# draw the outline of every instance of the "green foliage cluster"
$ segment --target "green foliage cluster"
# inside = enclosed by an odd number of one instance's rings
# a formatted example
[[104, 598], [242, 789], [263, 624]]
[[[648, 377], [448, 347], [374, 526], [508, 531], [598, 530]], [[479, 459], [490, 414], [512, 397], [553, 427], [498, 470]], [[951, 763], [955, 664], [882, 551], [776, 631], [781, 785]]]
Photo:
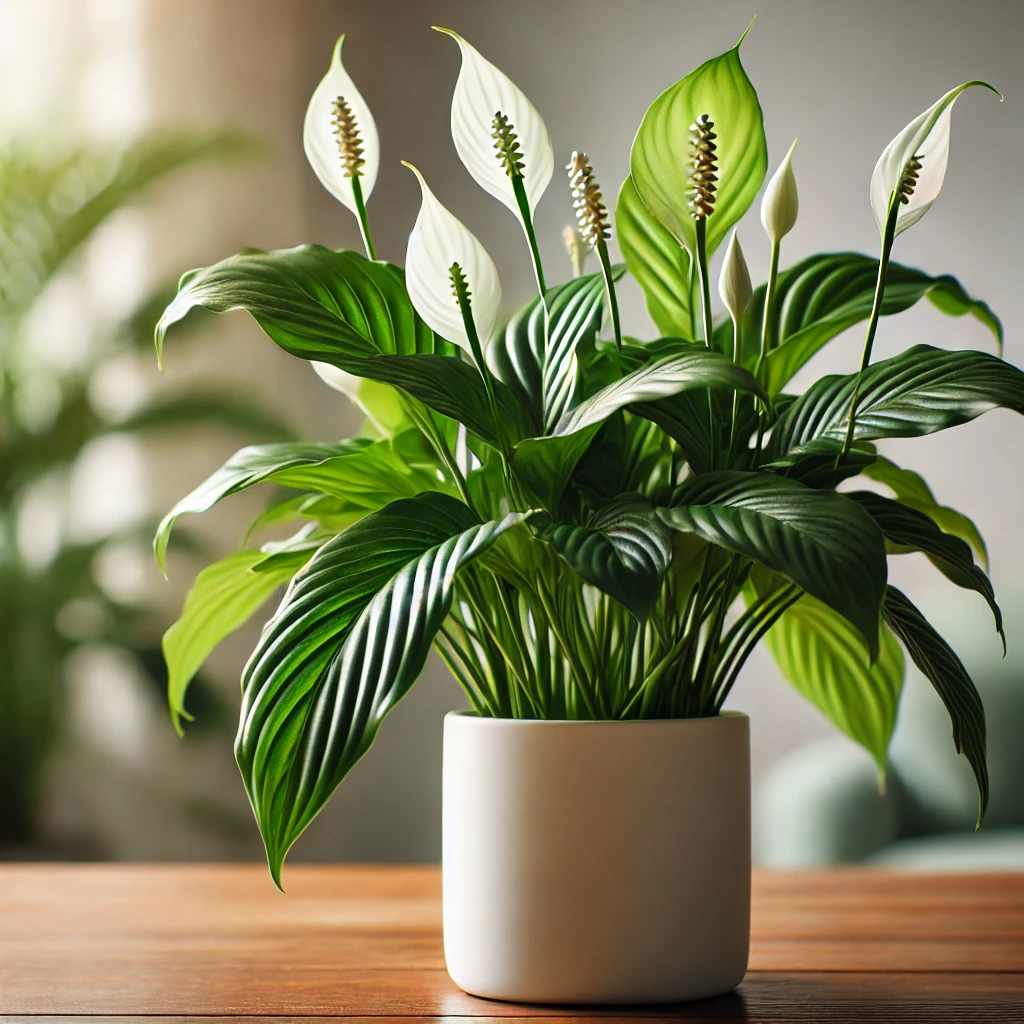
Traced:
[[[697, 69], [655, 100], [639, 129], [615, 218], [626, 267], [576, 278], [537, 297], [491, 339], [483, 367], [432, 331], [415, 312], [398, 266], [312, 245], [276, 252], [248, 251], [187, 275], [158, 327], [158, 340], [193, 308], [247, 311], [282, 350], [393, 388], [404, 414], [393, 431], [331, 444], [288, 444], [245, 448], [169, 513], [156, 538], [160, 558], [175, 518], [266, 480], [289, 490], [256, 524], [293, 522], [298, 529], [287, 542], [250, 548], [203, 571], [166, 642], [172, 714], [180, 729], [188, 680], [210, 650], [285, 581], [290, 581], [244, 672], [236, 754], [276, 879], [291, 845], [371, 743], [383, 718], [415, 681], [433, 644], [482, 716], [621, 720], [718, 714], [750, 652], [765, 637], [784, 672], [800, 692], [883, 763], [896, 718], [906, 651], [932, 682], [949, 709], [955, 741], [977, 773], [982, 814], [987, 796], [984, 711], [963, 664], [907, 597], [887, 582], [887, 556], [923, 551], [947, 579], [987, 600], [1002, 630], [979, 534], [967, 517], [938, 504], [922, 479], [877, 454], [873, 441], [943, 431], [998, 406], [1024, 412], [1024, 373], [995, 355], [916, 345], [859, 373], [822, 377], [799, 395], [784, 389], [806, 362], [848, 327], [905, 310], [926, 298], [947, 315], [972, 315], [1002, 342], [997, 317], [949, 275], [938, 276], [848, 251], [804, 258], [756, 290], [739, 319], [712, 320], [706, 261], [757, 197], [768, 167], [761, 109], [735, 49]], [[713, 216], [695, 219], [688, 204], [688, 125], [712, 111], [721, 170]], [[607, 295], [626, 268], [639, 284], [661, 337], [652, 341], [601, 338]], [[857, 481], [856, 477], [885, 486], [888, 498]]]

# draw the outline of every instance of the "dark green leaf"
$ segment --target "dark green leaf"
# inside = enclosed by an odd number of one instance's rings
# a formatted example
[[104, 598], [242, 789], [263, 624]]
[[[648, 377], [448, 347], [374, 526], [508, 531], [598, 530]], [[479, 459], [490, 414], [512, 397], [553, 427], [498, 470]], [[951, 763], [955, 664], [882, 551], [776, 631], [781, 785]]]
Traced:
[[235, 754], [266, 846], [271, 873], [279, 885], [282, 862], [289, 848], [326, 802], [344, 776], [370, 746], [382, 720], [418, 677], [434, 637], [450, 607], [455, 574], [523, 516], [516, 514], [481, 525], [464, 504], [443, 494], [429, 494], [395, 502], [369, 515], [320, 549], [294, 582], [264, 632], [243, 676], [243, 697]]
[[[487, 353], [488, 364], [501, 381], [508, 385], [524, 407], [530, 410], [535, 421], [549, 429], [577, 400], [577, 357], [592, 349], [601, 324], [606, 290], [602, 274], [598, 273], [572, 280], [565, 284], [548, 290], [546, 297], [548, 315], [538, 296], [509, 322], [503, 334], [492, 342]], [[619, 267], [613, 269], [614, 279], [621, 278], [625, 268]]]
[[688, 205], [694, 154], [689, 128], [701, 114], [708, 114], [715, 125], [718, 163], [718, 187], [713, 215], [707, 218], [707, 249], [711, 255], [747, 210], [761, 187], [767, 168], [767, 150], [761, 109], [756, 93], [740, 62], [739, 48], [742, 39], [731, 51], [708, 61], [661, 94], [648, 109], [639, 128], [630, 155], [630, 171], [637, 193], [659, 222], [693, 254], [695, 250], [695, 223]]
[[[948, 351], [920, 344], [895, 357], [873, 364], [863, 375], [854, 440], [920, 436], [962, 424], [997, 406], [1024, 412], [1024, 372], [993, 355], [969, 351]], [[856, 375], [834, 375], [821, 378], [787, 409], [773, 428], [768, 454], [772, 461], [821, 451], [822, 447], [845, 438], [852, 395], [856, 384]]]
[[766, 636], [767, 644], [782, 673], [794, 688], [840, 729], [872, 754], [881, 772], [885, 770], [887, 752], [896, 721], [905, 668], [902, 650], [891, 630], [880, 623], [878, 660], [869, 665], [859, 633], [841, 616], [824, 604], [805, 594], [782, 615]]
[[903, 643], [915, 664], [930, 681], [946, 707], [952, 723], [953, 740], [957, 750], [965, 755], [973, 770], [979, 791], [978, 828], [983, 821], [989, 798], [989, 782], [986, 758], [986, 725], [984, 708], [978, 691], [958, 656], [903, 593], [894, 587], [888, 586], [883, 609], [884, 620]]
[[671, 531], [660, 521], [651, 502], [638, 495], [623, 495], [610, 503], [593, 516], [586, 527], [557, 523], [542, 530], [541, 537], [552, 545], [581, 578], [616, 599], [641, 621], [648, 617], [658, 597], [662, 579], [672, 557]]
[[[763, 378], [768, 392], [775, 395], [820, 348], [845, 330], [869, 317], [873, 302], [878, 270], [878, 259], [851, 252], [817, 254], [803, 260], [779, 275], [771, 328], [775, 346], [766, 359]], [[891, 315], [907, 310], [926, 296], [938, 308], [951, 316], [973, 315], [993, 332], [1001, 348], [1003, 335], [1001, 323], [986, 304], [969, 296], [954, 277], [946, 275], [934, 277], [916, 269], [890, 262], [888, 269], [881, 315]], [[753, 369], [759, 352], [766, 288], [762, 285], [757, 288], [744, 316], [741, 333], [743, 365]]]
[[864, 475], [890, 488], [899, 502], [925, 514], [942, 530], [965, 541], [970, 545], [983, 568], [988, 569], [987, 546], [975, 523], [966, 516], [949, 507], [938, 504], [925, 480], [916, 472], [902, 468], [883, 456], [877, 456], [874, 461], [863, 469]]
[[627, 267], [644, 292], [647, 310], [658, 329], [664, 335], [694, 341], [694, 311], [699, 307], [693, 261], [689, 253], [653, 215], [639, 197], [631, 177], [627, 177], [619, 193], [615, 214], [618, 243]]
[[812, 489], [787, 478], [762, 473], [716, 472], [705, 474], [684, 485], [672, 508], [658, 510], [664, 521], [677, 530], [693, 533], [712, 544], [756, 561], [782, 575], [842, 615], [862, 633], [873, 660], [877, 656], [879, 612], [886, 582], [886, 554], [883, 536], [869, 515], [858, 504], [835, 492]]
[[905, 551], [921, 551], [949, 579], [958, 586], [975, 591], [985, 599], [993, 613], [997, 632], [1002, 636], [1005, 654], [1005, 636], [1003, 632], [1001, 613], [990, 580], [984, 571], [975, 564], [969, 544], [959, 538], [945, 533], [925, 514], [896, 501], [871, 492], [848, 492], [847, 497], [857, 502], [868, 511], [890, 544]]

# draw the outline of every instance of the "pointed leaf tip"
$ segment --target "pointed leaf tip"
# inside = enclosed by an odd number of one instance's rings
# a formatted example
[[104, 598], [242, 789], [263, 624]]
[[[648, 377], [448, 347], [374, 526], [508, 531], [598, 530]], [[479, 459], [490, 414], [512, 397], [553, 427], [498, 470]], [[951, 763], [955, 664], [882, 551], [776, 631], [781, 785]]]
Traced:
[[738, 50], [751, 30], [756, 20], [756, 14], [750, 22], [735, 45], [733, 49]]

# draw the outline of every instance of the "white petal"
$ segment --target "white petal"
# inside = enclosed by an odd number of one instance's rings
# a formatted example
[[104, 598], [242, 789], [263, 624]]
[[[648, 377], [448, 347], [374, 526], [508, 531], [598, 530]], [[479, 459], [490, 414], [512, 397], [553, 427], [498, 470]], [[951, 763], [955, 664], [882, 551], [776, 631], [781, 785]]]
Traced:
[[896, 235], [913, 225], [925, 214], [937, 197], [942, 187], [948, 159], [952, 106], [957, 97], [969, 87], [979, 85], [998, 93], [992, 86], [979, 80], [962, 84], [949, 92], [906, 126], [882, 153], [872, 175], [870, 190], [871, 205], [880, 229], [884, 233], [891, 197], [900, 187], [912, 158], [919, 156], [921, 164], [918, 179], [908, 204], [901, 204], [896, 223]]
[[495, 265], [478, 239], [436, 199], [415, 167], [405, 164], [417, 176], [422, 192], [421, 207], [408, 244], [405, 270], [407, 289], [413, 306], [427, 324], [440, 336], [471, 352], [460, 308], [453, 294], [450, 270], [453, 263], [458, 263], [468, 283], [474, 320], [481, 343], [484, 348], [496, 324], [501, 296], [501, 289]]
[[792, 157], [796, 144], [795, 139], [786, 156], [766, 187], [761, 207], [761, 222], [772, 244], [777, 244], [795, 225], [798, 215], [799, 206], [796, 182], [792, 166]]
[[343, 34], [336, 43], [329, 68], [310, 99], [304, 120], [303, 141], [307, 159], [325, 188], [351, 211], [356, 212], [352, 189], [352, 179], [348, 176], [340, 154], [334, 126], [334, 104], [340, 97], [346, 101], [353, 112], [362, 144], [364, 164], [361, 168], [360, 183], [364, 201], [369, 197], [375, 185], [379, 164], [379, 137], [372, 113], [342, 64]]
[[719, 285], [720, 295], [734, 322], [739, 323], [752, 297], [752, 286], [748, 268], [739, 242], [737, 232], [733, 230], [721, 269]]
[[523, 178], [531, 216], [552, 177], [554, 162], [552, 145], [548, 131], [537, 110], [521, 90], [500, 70], [488, 61], [468, 42], [452, 31], [434, 27], [451, 36], [460, 44], [462, 63], [452, 102], [451, 131], [458, 155], [474, 179], [490, 194], [502, 202], [521, 219], [511, 180], [496, 154], [492, 123], [498, 111], [506, 115], [517, 136], [523, 156]]
[[352, 400], [356, 401], [363, 378], [344, 371], [328, 363], [316, 361], [311, 361], [311, 365], [319, 377], [329, 386], [345, 395]]
[[351, 374], [328, 363], [311, 361], [311, 365], [319, 377], [333, 389], [342, 393], [369, 419], [383, 436], [394, 436], [411, 425], [406, 417], [400, 401], [393, 388], [376, 381]]

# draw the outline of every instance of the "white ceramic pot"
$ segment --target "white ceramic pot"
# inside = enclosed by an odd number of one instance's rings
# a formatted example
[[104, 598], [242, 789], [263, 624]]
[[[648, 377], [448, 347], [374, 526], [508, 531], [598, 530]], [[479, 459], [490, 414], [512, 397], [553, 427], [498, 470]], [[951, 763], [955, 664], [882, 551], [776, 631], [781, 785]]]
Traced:
[[749, 721], [739, 712], [706, 719], [627, 722], [527, 721], [483, 718], [455, 712], [445, 719], [443, 795], [444, 945], [449, 974], [464, 991], [488, 998], [539, 1003], [651, 1003], [699, 999], [731, 991], [745, 975], [749, 948], [750, 864]]

